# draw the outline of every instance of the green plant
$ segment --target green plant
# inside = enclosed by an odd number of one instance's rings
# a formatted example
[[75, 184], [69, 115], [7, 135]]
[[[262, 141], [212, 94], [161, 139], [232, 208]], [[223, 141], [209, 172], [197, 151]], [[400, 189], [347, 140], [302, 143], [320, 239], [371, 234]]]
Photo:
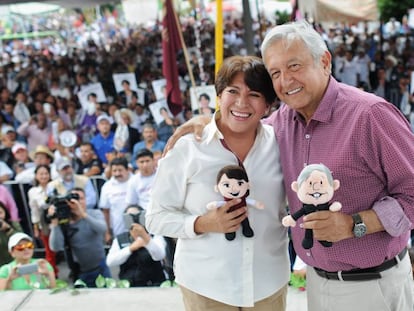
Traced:
[[402, 16], [407, 14], [407, 10], [413, 7], [414, 7], [414, 0], [401, 0], [397, 1], [393, 0], [378, 0], [378, 6], [382, 20], [384, 21], [388, 21], [391, 17], [395, 17], [397, 20], [401, 20]]
[[[55, 294], [62, 291], [66, 290], [70, 290], [72, 295], [75, 295], [79, 294], [79, 289], [87, 288], [86, 283], [79, 279], [74, 282], [73, 286], [69, 286], [69, 284], [65, 281], [57, 279], [56, 282], [56, 287], [51, 290], [50, 294]], [[106, 278], [100, 274], [96, 279], [95, 282], [97, 288], [129, 288], [130, 284], [128, 280], [116, 280], [112, 278]]]

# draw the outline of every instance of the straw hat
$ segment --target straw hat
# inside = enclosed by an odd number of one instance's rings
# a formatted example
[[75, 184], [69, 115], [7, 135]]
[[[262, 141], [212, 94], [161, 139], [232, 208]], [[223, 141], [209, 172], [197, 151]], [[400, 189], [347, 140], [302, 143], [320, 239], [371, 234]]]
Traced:
[[42, 145], [38, 145], [35, 150], [31, 151], [29, 155], [33, 161], [36, 155], [37, 154], [41, 153], [46, 154], [53, 162], [54, 156], [53, 154], [47, 146]]

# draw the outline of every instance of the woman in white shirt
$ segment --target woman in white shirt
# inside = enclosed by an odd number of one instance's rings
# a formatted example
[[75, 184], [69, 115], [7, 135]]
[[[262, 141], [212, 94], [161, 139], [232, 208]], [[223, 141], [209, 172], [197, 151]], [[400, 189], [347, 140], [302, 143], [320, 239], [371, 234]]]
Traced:
[[28, 192], [29, 205], [31, 212], [31, 219], [33, 226], [34, 237], [41, 240], [45, 249], [45, 258], [53, 267], [56, 277], [58, 276], [58, 270], [55, 253], [49, 247], [49, 224], [45, 220], [45, 213], [47, 210], [48, 205], [46, 204], [47, 192], [46, 193], [47, 185], [51, 180], [51, 173], [49, 165], [38, 165], [35, 169], [34, 185]]
[[[186, 310], [240, 310], [243, 306], [253, 310], [285, 310], [287, 285], [290, 273], [287, 246], [287, 233], [281, 224], [281, 218], [285, 211], [285, 196], [277, 143], [275, 139], [273, 129], [260, 123], [260, 119], [265, 116], [275, 99], [272, 82], [261, 60], [252, 56], [234, 56], [226, 60], [217, 75], [215, 85], [220, 109], [203, 131], [201, 142], [196, 141], [192, 134], [182, 137], [160, 162], [152, 192], [152, 201], [146, 213], [146, 225], [150, 233], [178, 238], [174, 262], [176, 281], [180, 286]], [[218, 171], [229, 163], [243, 166], [247, 172], [250, 183], [250, 196], [264, 203], [264, 210], [243, 207], [230, 212], [230, 208], [240, 202], [233, 199], [217, 209], [207, 210], [206, 205], [213, 200], [222, 200], [220, 194], [214, 191]], [[241, 222], [247, 217], [247, 208], [249, 221], [254, 232], [254, 237], [246, 237], [239, 231]], [[234, 240], [226, 240], [224, 233], [237, 232]]]

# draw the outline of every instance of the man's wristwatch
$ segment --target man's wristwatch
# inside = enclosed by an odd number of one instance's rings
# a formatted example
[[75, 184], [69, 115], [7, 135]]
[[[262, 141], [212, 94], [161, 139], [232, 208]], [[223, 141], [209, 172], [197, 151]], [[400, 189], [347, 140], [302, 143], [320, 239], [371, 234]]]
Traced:
[[353, 231], [354, 237], [359, 238], [363, 237], [366, 233], [367, 232], [367, 228], [361, 217], [358, 213], [352, 215], [353, 221], [354, 222]]

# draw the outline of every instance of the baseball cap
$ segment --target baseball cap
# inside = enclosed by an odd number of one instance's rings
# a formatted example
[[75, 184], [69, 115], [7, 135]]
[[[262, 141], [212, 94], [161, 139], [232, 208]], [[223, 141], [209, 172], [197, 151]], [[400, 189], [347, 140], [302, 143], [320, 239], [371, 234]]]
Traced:
[[6, 125], [7, 126], [3, 126], [1, 130], [2, 135], [4, 135], [8, 133], [9, 132], [16, 132], [16, 131], [12, 126]]
[[8, 243], [8, 250], [10, 251], [22, 240], [27, 240], [33, 242], [33, 239], [28, 235], [24, 233], [20, 232], [16, 233], [11, 236], [10, 237]]
[[68, 166], [72, 166], [72, 163], [70, 159], [66, 157], [62, 157], [58, 159], [57, 159], [55, 164], [57, 169], [57, 170], [61, 170], [66, 167]]
[[100, 121], [105, 120], [109, 122], [110, 124], [111, 122], [111, 120], [109, 116], [107, 115], [102, 115], [98, 116], [98, 117], [96, 121], [96, 123], [97, 125]]
[[27, 146], [25, 144], [21, 143], [17, 142], [19, 143], [15, 143], [11, 149], [13, 154], [17, 153], [17, 151], [23, 149], [23, 150], [27, 150]]

